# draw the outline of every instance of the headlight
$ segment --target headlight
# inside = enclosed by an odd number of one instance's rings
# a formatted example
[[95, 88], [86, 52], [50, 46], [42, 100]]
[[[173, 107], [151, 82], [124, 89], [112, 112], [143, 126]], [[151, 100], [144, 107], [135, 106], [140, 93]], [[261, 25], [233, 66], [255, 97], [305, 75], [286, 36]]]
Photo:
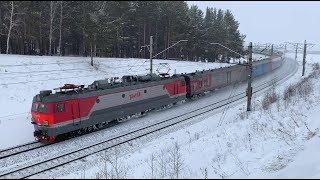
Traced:
[[48, 121], [46, 120], [44, 120], [43, 123], [44, 126], [48, 126]]

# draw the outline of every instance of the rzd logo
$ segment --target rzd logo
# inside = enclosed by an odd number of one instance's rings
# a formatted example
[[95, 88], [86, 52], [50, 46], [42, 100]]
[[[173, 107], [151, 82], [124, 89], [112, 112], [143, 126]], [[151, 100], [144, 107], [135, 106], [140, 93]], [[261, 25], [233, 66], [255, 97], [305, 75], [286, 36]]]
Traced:
[[141, 96], [141, 94], [138, 90], [138, 92], [136, 92], [132, 94], [129, 95], [129, 98], [130, 100], [135, 99]]

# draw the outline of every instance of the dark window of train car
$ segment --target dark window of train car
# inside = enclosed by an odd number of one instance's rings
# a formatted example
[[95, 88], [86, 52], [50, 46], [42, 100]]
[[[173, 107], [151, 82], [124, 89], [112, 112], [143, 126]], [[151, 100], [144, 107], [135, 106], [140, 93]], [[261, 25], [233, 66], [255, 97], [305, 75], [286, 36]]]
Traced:
[[64, 104], [62, 103], [58, 104], [56, 106], [56, 112], [63, 112], [64, 110]]
[[125, 94], [122, 94], [122, 98], [126, 97], [125, 96]]
[[147, 93], [147, 90], [144, 90], [144, 93]]

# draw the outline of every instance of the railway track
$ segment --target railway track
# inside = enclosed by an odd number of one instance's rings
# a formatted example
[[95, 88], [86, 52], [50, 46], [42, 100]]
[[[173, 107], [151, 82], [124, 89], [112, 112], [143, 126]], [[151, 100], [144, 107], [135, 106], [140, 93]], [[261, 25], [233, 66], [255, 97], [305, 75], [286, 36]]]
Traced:
[[[162, 130], [180, 123], [191, 119], [214, 110], [218, 109], [231, 103], [236, 102], [246, 97], [245, 93], [241, 93], [215, 103], [210, 104], [181, 115], [176, 116], [154, 124], [150, 125], [144, 127], [112, 138], [83, 148], [54, 157], [49, 158], [43, 161], [28, 165], [23, 166], [25, 167], [12, 168], [9, 170], [1, 172], [0, 178], [26, 178], [45, 172], [64, 165], [69, 163], [77, 161], [89, 156], [111, 148], [134, 140], [142, 137]], [[263, 83], [258, 86], [254, 87], [254, 93], [270, 88], [270, 82], [274, 82], [278, 83], [282, 80], [288, 78], [289, 74], [281, 77], [284, 73], [277, 76], [271, 80]]]
[[19, 154], [36, 149], [42, 147], [46, 146], [45, 145], [35, 141], [33, 142], [26, 143], [18, 146], [16, 146], [1, 150], [0, 153], [0, 160], [8, 157], [11, 156]]

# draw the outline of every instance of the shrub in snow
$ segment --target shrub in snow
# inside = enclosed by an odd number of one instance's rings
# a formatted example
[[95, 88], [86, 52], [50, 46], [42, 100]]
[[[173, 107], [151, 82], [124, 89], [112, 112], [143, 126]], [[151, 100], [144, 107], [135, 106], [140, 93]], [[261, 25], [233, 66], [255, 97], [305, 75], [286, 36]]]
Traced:
[[312, 65], [313, 71], [317, 71], [320, 70], [320, 64], [319, 63], [315, 63], [313, 64]]
[[310, 81], [310, 76], [307, 77], [302, 79], [297, 85], [297, 91], [300, 97], [305, 98], [306, 101], [306, 97], [308, 97], [311, 92], [312, 92], [313, 88]]
[[311, 66], [313, 67], [312, 73], [311, 73], [306, 77], [302, 79], [297, 83], [293, 85], [288, 86], [285, 90], [283, 94], [283, 98], [287, 104], [288, 103], [289, 103], [292, 97], [296, 95], [297, 94], [301, 97], [306, 99], [310, 94], [313, 90], [313, 87], [311, 81], [312, 78], [318, 78], [320, 75], [320, 67], [319, 63], [315, 63]]
[[289, 85], [285, 90], [283, 94], [283, 100], [288, 101], [290, 101], [291, 97], [293, 97], [295, 92], [295, 86], [293, 85]]
[[129, 170], [127, 166], [121, 161], [120, 161], [118, 153], [119, 149], [115, 148], [111, 155], [107, 155], [106, 151], [103, 153], [99, 155], [101, 155], [101, 159], [104, 165], [103, 166], [102, 170], [96, 174], [96, 178], [114, 179], [125, 178], [126, 178], [127, 174]]
[[265, 110], [269, 109], [270, 105], [278, 100], [278, 95], [274, 92], [270, 92], [272, 93], [267, 93], [263, 99], [262, 102], [262, 108]]
[[174, 146], [169, 152], [169, 166], [171, 170], [170, 176], [172, 179], [174, 178], [178, 179], [181, 175], [183, 168], [183, 161], [182, 155], [180, 151], [180, 147], [177, 142], [176, 142]]

